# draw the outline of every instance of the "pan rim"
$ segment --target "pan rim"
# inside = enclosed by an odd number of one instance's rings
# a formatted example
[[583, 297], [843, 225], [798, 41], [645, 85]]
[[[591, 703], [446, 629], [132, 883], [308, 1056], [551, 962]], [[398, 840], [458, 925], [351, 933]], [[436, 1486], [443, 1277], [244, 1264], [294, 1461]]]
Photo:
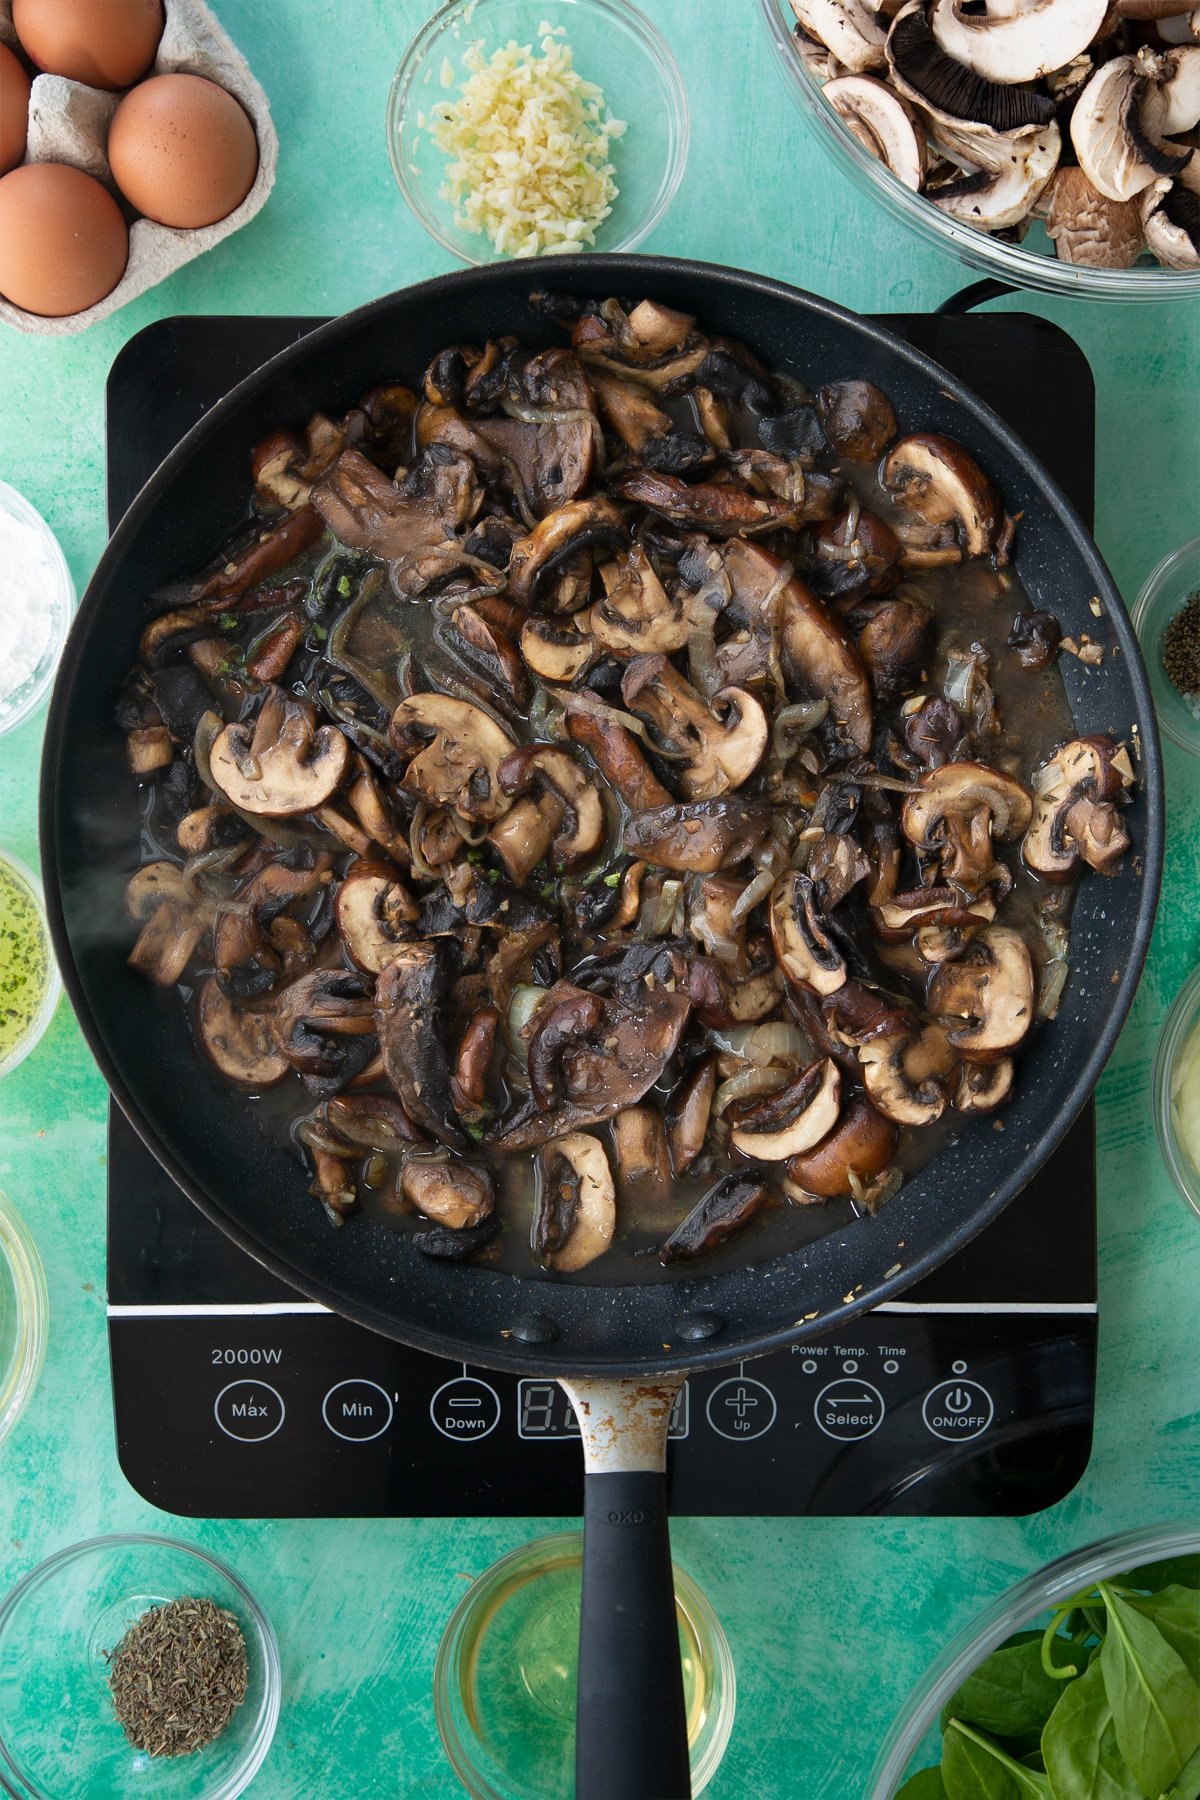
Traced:
[[[1068, 1090], [1057, 1115], [972, 1214], [897, 1273], [810, 1320], [748, 1336], [738, 1326], [700, 1342], [673, 1341], [652, 1358], [565, 1358], [542, 1343], [507, 1338], [485, 1345], [430, 1328], [408, 1326], [384, 1309], [344, 1293], [332, 1279], [316, 1280], [262, 1243], [185, 1171], [142, 1112], [119, 1071], [88, 1001], [67, 928], [61, 890], [56, 826], [58, 754], [87, 626], [103, 589], [165, 486], [223, 420], [260, 387], [306, 363], [327, 342], [383, 316], [400, 301], [427, 300], [511, 278], [510, 264], [456, 271], [395, 291], [320, 325], [260, 365], [203, 415], [150, 476], [118, 523], [83, 594], [62, 658], [48, 714], [40, 780], [39, 835], [51, 937], [70, 1003], [112, 1098], [171, 1179], [235, 1245], [293, 1290], [378, 1333], [439, 1356], [519, 1373], [541, 1370], [579, 1375], [684, 1371], [770, 1354], [801, 1335], [822, 1336], [908, 1289], [985, 1230], [1051, 1155], [1088, 1101], [1132, 1006], [1154, 926], [1165, 850], [1161, 752], [1148, 680], [1124, 602], [1088, 528], [1057, 482], [1002, 419], [957, 377], [881, 325], [820, 296], [764, 275], [684, 258], [598, 254], [556, 259], [556, 269], [626, 292], [622, 277], [651, 285], [657, 276], [697, 277], [742, 296], [755, 293], [856, 332], [943, 389], [1022, 465], [1064, 525], [1108, 612], [1125, 661], [1142, 742], [1141, 785], [1146, 810], [1138, 911], [1109, 1009]], [[506, 1274], [530, 1311], [542, 1284]], [[628, 1283], [582, 1289], [595, 1297], [624, 1292]], [[692, 1310], [684, 1284], [670, 1284], [680, 1297], [679, 1312]], [[718, 1288], [722, 1278], [699, 1275], [695, 1289]]]

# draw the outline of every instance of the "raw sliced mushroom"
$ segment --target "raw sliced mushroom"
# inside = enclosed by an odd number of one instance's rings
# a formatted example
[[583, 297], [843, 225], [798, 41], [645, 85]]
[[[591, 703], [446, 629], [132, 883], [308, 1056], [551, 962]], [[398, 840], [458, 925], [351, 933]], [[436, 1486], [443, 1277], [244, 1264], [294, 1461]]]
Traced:
[[1006, 84], [1032, 82], [1062, 68], [1087, 49], [1098, 34], [1107, 10], [1108, 0], [1001, 0], [1001, 5], [977, 5], [971, 0], [934, 0], [928, 16], [932, 34], [945, 54], [991, 82]]
[[693, 1208], [659, 1249], [659, 1261], [665, 1265], [694, 1258], [716, 1248], [771, 1205], [774, 1198], [767, 1183], [756, 1173], [735, 1171], [721, 1179]]
[[1039, 201], [1037, 210], [1045, 216], [1047, 233], [1055, 245], [1058, 260], [1074, 264], [1102, 268], [1128, 268], [1136, 261], [1143, 247], [1143, 223], [1136, 201], [1112, 201], [1095, 189], [1082, 169], [1074, 165], [1059, 168]]
[[1028, 1035], [1034, 1020], [1034, 973], [1030, 953], [1021, 934], [1010, 926], [992, 925], [982, 929], [957, 960], [940, 965], [931, 979], [928, 1002], [930, 1012], [945, 1025], [950, 1043], [969, 1061], [992, 1062], [1009, 1053]]
[[684, 797], [689, 800], [710, 800], [740, 787], [750, 778], [766, 751], [771, 731], [762, 705], [749, 691], [734, 687], [721, 688], [707, 703], [673, 668], [665, 654], [639, 655], [629, 665], [621, 682], [624, 704], [651, 723], [665, 749], [684, 759], [673, 762]]
[[860, 143], [908, 187], [916, 192], [922, 187], [927, 165], [927, 153], [924, 133], [912, 108], [883, 82], [864, 74], [843, 76], [826, 83], [822, 93]]
[[831, 1132], [808, 1150], [799, 1153], [787, 1163], [787, 1183], [806, 1193], [826, 1199], [851, 1195], [854, 1177], [865, 1184], [880, 1176], [892, 1161], [900, 1138], [896, 1125], [877, 1110], [863, 1094], [851, 1095]]
[[974, 892], [990, 877], [996, 858], [992, 840], [1004, 842], [1021, 835], [1031, 821], [1033, 806], [1028, 790], [1012, 776], [977, 762], [964, 761], [947, 764], [922, 774], [918, 784], [920, 791], [906, 798], [901, 813], [902, 832], [915, 847], [938, 854], [946, 881]]
[[1200, 267], [1200, 193], [1191, 190], [1180, 180], [1158, 179], [1142, 192], [1138, 204], [1138, 218], [1145, 237], [1146, 247], [1152, 251], [1162, 265], [1173, 269], [1190, 270]]
[[1033, 816], [1021, 848], [1024, 862], [1033, 872], [1056, 882], [1069, 881], [1079, 874], [1085, 862], [1102, 874], [1115, 874], [1129, 845], [1128, 833], [1118, 811], [1118, 803], [1132, 785], [1132, 768], [1126, 748], [1101, 735], [1070, 741], [1033, 775]]
[[286, 1076], [291, 1065], [277, 1047], [269, 1017], [238, 1006], [220, 989], [215, 978], [210, 976], [201, 987], [197, 1007], [197, 1029], [201, 1045], [220, 1074], [241, 1086], [258, 1089], [274, 1086]]
[[844, 68], [856, 74], [885, 68], [885, 32], [879, 21], [879, 15], [861, 0], [790, 0], [792, 10], [800, 25], [809, 36], [825, 46]]
[[540, 1174], [532, 1238], [533, 1250], [557, 1273], [574, 1273], [592, 1263], [610, 1247], [616, 1229], [616, 1197], [612, 1173], [602, 1145], [597, 1138], [582, 1132], [570, 1132], [544, 1143], [538, 1158]]
[[661, 868], [702, 874], [732, 867], [749, 857], [765, 837], [770, 826], [771, 810], [766, 802], [745, 800], [736, 795], [726, 795], [717, 799], [651, 808], [625, 821], [622, 844], [627, 852]]
[[1071, 137], [1081, 167], [1095, 188], [1112, 201], [1126, 201], [1135, 197], [1160, 176], [1176, 177], [1194, 153], [1187, 148], [1163, 143], [1169, 106], [1158, 60], [1148, 63], [1135, 56], [1120, 56], [1105, 64], [1089, 82], [1071, 116]]
[[425, 1156], [418, 1154], [407, 1158], [400, 1171], [397, 1185], [401, 1197], [425, 1217], [454, 1230], [470, 1230], [478, 1226], [492, 1213], [494, 1206], [494, 1184], [491, 1174], [485, 1167], [440, 1155]]
[[812, 1148], [832, 1130], [838, 1117], [841, 1079], [836, 1065], [830, 1058], [812, 1063], [794, 1079], [774, 1093], [752, 1102], [739, 1102], [729, 1109], [731, 1143], [741, 1154], [753, 1160], [784, 1161]]
[[966, 172], [929, 189], [928, 197], [943, 213], [991, 233], [1017, 226], [1031, 214], [1058, 165], [1062, 146], [1058, 125], [1053, 122], [1040, 131], [1023, 131], [1010, 136], [971, 134], [964, 145], [963, 134], [956, 134], [953, 147], [948, 133], [935, 123], [930, 134], [936, 148], [950, 151]]
[[789, 982], [819, 996], [832, 994], [846, 982], [847, 974], [844, 958], [830, 937], [818, 905], [812, 877], [795, 870], [789, 870], [775, 887], [770, 906], [771, 933], [780, 967]]
[[401, 702], [390, 719], [389, 739], [402, 756], [410, 757], [401, 786], [433, 806], [448, 806], [467, 820], [483, 824], [492, 822], [506, 812], [510, 803], [498, 784], [498, 767], [517, 747], [507, 732], [482, 708], [470, 702], [439, 693], [418, 693]]
[[335, 725], [317, 726], [315, 710], [311, 703], [274, 687], [269, 689], [253, 723], [225, 724], [212, 746], [209, 759], [212, 779], [223, 794], [243, 812], [285, 817], [322, 806], [341, 785], [350, 765], [350, 744]]
[[368, 973], [379, 974], [412, 933], [411, 928], [420, 917], [420, 909], [394, 869], [362, 858], [351, 864], [337, 890], [334, 910], [338, 932], [348, 956], [356, 967]]
[[906, 512], [937, 532], [939, 541], [957, 548], [967, 558], [989, 554], [997, 545], [1004, 523], [1003, 508], [994, 487], [969, 453], [952, 439], [936, 433], [916, 433], [902, 439], [890, 452], [881, 469], [881, 482]]
[[885, 46], [893, 84], [903, 96], [936, 119], [972, 123], [993, 132], [1010, 133], [1029, 127], [1042, 128], [1054, 121], [1055, 106], [1051, 97], [1011, 83], [988, 80], [946, 53], [938, 43], [925, 15], [924, 0], [909, 0], [894, 16]]
[[462, 1150], [467, 1142], [455, 1115], [450, 1065], [443, 1039], [444, 1005], [448, 985], [445, 960], [438, 944], [419, 941], [400, 947], [375, 980], [375, 1021], [384, 1067], [407, 1115], [419, 1126], [452, 1149]]

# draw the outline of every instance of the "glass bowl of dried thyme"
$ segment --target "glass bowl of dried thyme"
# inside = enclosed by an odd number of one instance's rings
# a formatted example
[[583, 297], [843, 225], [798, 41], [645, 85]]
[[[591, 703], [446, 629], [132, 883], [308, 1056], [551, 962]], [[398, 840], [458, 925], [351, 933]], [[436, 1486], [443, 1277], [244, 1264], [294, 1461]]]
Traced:
[[1132, 619], [1143, 651], [1160, 728], [1174, 743], [1195, 755], [1200, 755], [1200, 537], [1196, 537], [1164, 557], [1145, 580], [1132, 610]]
[[232, 1800], [246, 1789], [267, 1756], [278, 1718], [281, 1686], [278, 1646], [271, 1625], [252, 1595], [231, 1569], [199, 1548], [148, 1533], [92, 1539], [56, 1553], [25, 1576], [0, 1604], [0, 1788], [25, 1800], [61, 1800], [136, 1792], [152, 1800]]

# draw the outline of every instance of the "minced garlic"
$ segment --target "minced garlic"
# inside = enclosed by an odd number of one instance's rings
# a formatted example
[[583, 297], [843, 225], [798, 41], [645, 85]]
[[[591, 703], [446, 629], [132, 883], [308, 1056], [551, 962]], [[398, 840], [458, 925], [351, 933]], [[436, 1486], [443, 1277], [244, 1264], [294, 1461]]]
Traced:
[[[541, 24], [540, 55], [512, 40], [485, 60], [481, 43], [469, 45], [461, 61], [468, 72], [456, 99], [439, 102], [430, 109], [429, 129], [433, 144], [451, 158], [441, 192], [455, 209], [455, 225], [467, 232], [486, 235], [498, 252], [518, 258], [566, 252], [594, 242], [596, 229], [610, 213], [619, 192], [608, 157], [611, 141], [625, 134], [625, 123], [607, 117], [603, 90], [579, 76], [562, 29]], [[454, 74], [446, 65], [440, 78], [445, 86]]]

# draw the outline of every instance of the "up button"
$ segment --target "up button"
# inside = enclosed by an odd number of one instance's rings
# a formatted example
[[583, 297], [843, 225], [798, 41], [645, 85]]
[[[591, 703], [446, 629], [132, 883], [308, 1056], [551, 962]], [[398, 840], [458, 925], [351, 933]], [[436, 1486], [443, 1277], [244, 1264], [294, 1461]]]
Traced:
[[990, 1426], [994, 1417], [994, 1404], [990, 1393], [978, 1383], [959, 1378], [936, 1385], [927, 1395], [921, 1413], [927, 1429], [941, 1440], [954, 1443], [969, 1441], [982, 1435]]

